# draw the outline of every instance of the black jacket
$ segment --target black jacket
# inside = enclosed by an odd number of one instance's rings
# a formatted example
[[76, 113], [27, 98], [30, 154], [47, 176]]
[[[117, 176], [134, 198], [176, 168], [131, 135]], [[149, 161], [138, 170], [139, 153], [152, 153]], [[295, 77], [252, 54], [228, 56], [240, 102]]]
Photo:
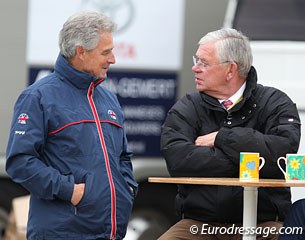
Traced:
[[[243, 100], [238, 103], [228, 112], [221, 107], [218, 100], [203, 93], [196, 93], [188, 94], [176, 103], [169, 112], [162, 129], [161, 140], [161, 151], [166, 160], [167, 166], [171, 176], [176, 177], [188, 176], [193, 177], [239, 177], [239, 152], [258, 152], [265, 158], [266, 162], [260, 173], [260, 178], [279, 179], [284, 177], [276, 162], [278, 157], [297, 152], [300, 139], [300, 121], [296, 106], [286, 94], [272, 87], [265, 87], [257, 83], [256, 70], [252, 66], [246, 81], [246, 88], [243, 95]], [[186, 185], [179, 185], [176, 200], [176, 209], [178, 214], [183, 214], [185, 218], [190, 218], [205, 222], [236, 223], [242, 222], [243, 192], [241, 187]], [[259, 188], [258, 199], [258, 222], [278, 219], [282, 221], [291, 205], [291, 193], [289, 188]], [[218, 130], [214, 148], [193, 145], [198, 136], [210, 133]]]

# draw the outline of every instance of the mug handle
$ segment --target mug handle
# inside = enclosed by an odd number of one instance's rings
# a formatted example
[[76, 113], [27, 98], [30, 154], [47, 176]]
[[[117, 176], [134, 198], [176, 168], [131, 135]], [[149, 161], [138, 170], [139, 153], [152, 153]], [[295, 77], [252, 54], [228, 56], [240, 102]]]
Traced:
[[261, 163], [259, 167], [259, 170], [262, 170], [260, 169], [264, 166], [265, 162], [265, 159], [263, 157], [259, 157], [259, 158], [261, 161]]
[[287, 165], [287, 161], [285, 157], [279, 157], [277, 161], [277, 164], [280, 169], [284, 175], [286, 179], [286, 174], [285, 170], [281, 167], [280, 162], [280, 160], [284, 160]]

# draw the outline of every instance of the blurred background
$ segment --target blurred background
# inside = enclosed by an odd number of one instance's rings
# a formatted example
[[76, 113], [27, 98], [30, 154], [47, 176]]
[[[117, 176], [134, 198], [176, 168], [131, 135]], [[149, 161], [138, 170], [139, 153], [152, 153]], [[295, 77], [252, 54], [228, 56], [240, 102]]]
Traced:
[[[161, 126], [170, 107], [184, 94], [195, 90], [194, 79], [192, 71], [192, 56], [196, 52], [198, 40], [208, 32], [225, 26], [237, 28], [250, 38], [254, 56], [254, 65], [258, 72], [258, 83], [276, 87], [287, 93], [296, 104], [303, 122], [305, 121], [305, 103], [302, 98], [305, 87], [305, 0], [153, 0], [43, 0], [0, 0], [0, 27], [1, 31], [0, 44], [1, 53], [0, 64], [0, 97], [1, 101], [0, 108], [1, 117], [0, 134], [0, 228], [3, 234], [8, 224], [14, 198], [28, 194], [26, 190], [10, 181], [5, 172], [5, 152], [14, 103], [17, 97], [24, 88], [51, 72], [59, 51], [58, 44], [58, 33], [65, 20], [73, 13], [82, 10], [91, 10], [102, 11], [118, 24], [118, 31], [114, 34], [116, 62], [112, 67], [107, 80], [103, 84], [117, 95], [121, 103], [126, 119], [125, 125], [130, 146], [134, 153], [133, 163], [135, 176], [140, 185], [126, 237], [126, 240], [155, 239], [177, 220], [174, 213], [174, 199], [177, 188], [173, 185], [148, 183], [147, 178], [151, 176], [168, 176], [166, 165], [159, 152], [159, 145]], [[292, 201], [305, 197], [304, 188], [292, 188]], [[305, 144], [302, 136], [299, 152], [305, 154]], [[15, 217], [19, 213], [15, 210]]]

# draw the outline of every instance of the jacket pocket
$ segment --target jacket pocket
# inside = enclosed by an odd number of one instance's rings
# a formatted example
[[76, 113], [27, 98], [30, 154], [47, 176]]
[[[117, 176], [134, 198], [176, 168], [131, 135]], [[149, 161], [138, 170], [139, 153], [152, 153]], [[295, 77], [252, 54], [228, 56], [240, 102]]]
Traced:
[[93, 182], [93, 175], [89, 173], [85, 176], [85, 187], [83, 196], [79, 203], [76, 206], [77, 209], [82, 208], [90, 204], [90, 202], [92, 202], [90, 198], [91, 197], [90, 190], [92, 188]]
[[85, 186], [84, 195], [80, 201], [74, 208], [74, 214], [80, 218], [87, 222], [100, 222], [105, 220], [104, 217], [108, 214], [110, 214], [110, 195], [109, 186], [108, 182], [104, 182], [98, 175], [92, 173], [88, 173], [84, 176], [85, 182], [84, 180]]

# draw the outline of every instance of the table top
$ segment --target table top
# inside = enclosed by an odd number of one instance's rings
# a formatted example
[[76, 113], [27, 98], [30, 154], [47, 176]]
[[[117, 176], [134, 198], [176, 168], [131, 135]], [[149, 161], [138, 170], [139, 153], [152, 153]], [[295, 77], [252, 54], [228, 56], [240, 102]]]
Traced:
[[255, 187], [305, 187], [305, 180], [294, 180], [288, 181], [281, 179], [270, 179], [248, 180], [241, 180], [238, 178], [214, 178], [194, 177], [148, 177], [148, 181], [152, 183], [160, 183], [183, 184], [187, 184], [210, 185], [223, 185], [232, 186]]

